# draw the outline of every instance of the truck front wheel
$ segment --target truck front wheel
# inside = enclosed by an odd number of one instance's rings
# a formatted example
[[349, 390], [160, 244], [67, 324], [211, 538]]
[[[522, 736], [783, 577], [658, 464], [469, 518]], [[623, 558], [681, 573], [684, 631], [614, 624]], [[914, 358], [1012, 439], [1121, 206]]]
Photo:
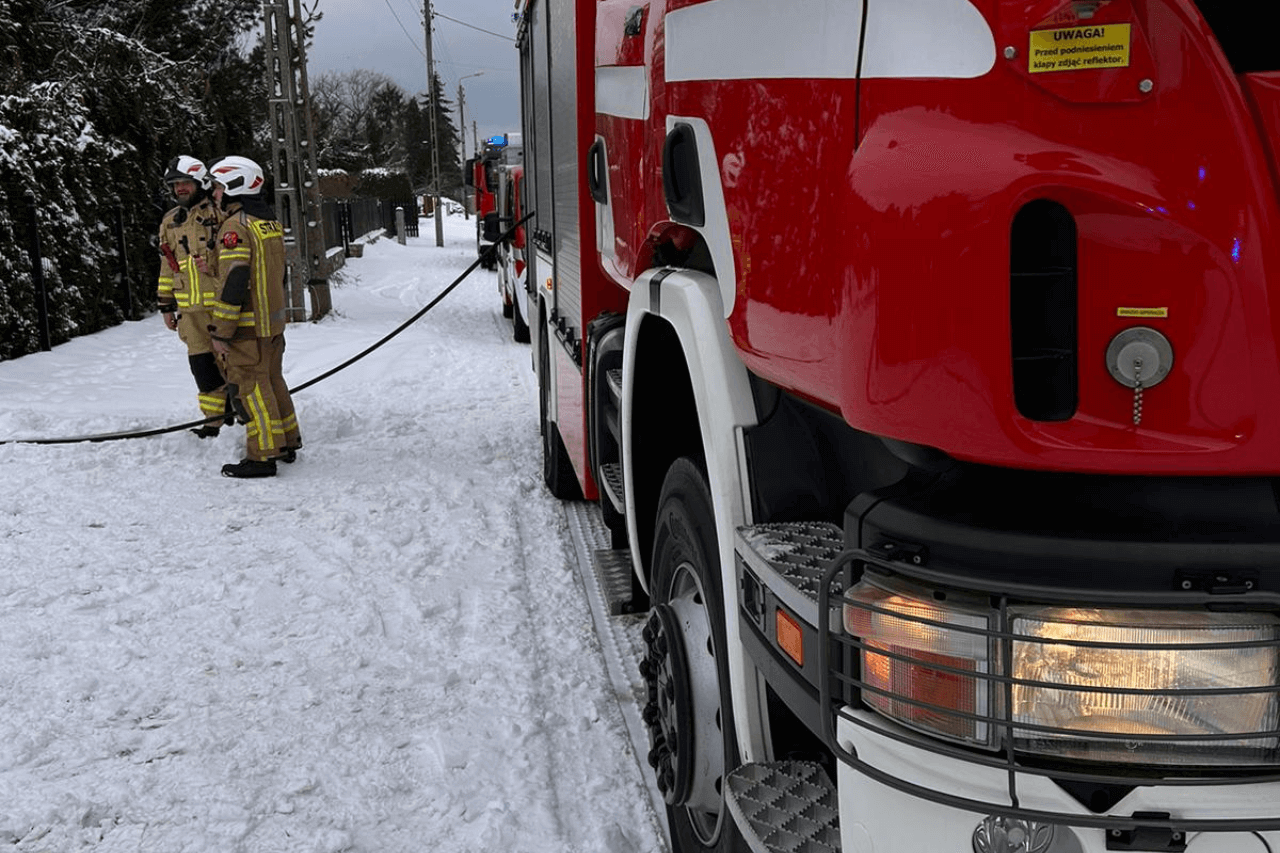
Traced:
[[671, 466], [663, 483], [657, 516], [653, 553], [652, 612], [643, 634], [648, 651], [640, 667], [649, 691], [643, 715], [650, 737], [649, 761], [665, 801], [675, 853], [736, 853], [747, 849], [727, 809], [724, 796], [724, 776], [737, 762], [728, 683], [717, 543], [711, 497], [704, 474], [692, 460], [682, 457]]

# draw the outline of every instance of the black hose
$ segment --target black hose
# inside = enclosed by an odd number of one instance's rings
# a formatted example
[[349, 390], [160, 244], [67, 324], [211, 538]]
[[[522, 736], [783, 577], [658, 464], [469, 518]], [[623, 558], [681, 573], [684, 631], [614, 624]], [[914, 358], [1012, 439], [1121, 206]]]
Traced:
[[[469, 266], [435, 298], [395, 329], [361, 352], [331, 369], [299, 385], [289, 389], [291, 395], [310, 387], [350, 366], [376, 350], [415, 323], [447, 296], [481, 264], [496, 252], [496, 245], [514, 235], [515, 231], [535, 214], [531, 211], [504, 232], [495, 243], [487, 246]], [[222, 414], [186, 423], [151, 429], [59, 438], [0, 439], [0, 446], [10, 444], [31, 444], [48, 445], [114, 441], [150, 437], [195, 428], [224, 420]]]

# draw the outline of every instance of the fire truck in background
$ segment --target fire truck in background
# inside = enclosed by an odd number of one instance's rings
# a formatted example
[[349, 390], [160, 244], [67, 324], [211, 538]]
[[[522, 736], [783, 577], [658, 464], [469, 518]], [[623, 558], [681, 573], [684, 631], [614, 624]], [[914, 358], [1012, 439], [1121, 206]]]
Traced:
[[476, 157], [467, 159], [464, 170], [464, 183], [474, 190], [477, 234], [477, 249], [485, 269], [496, 270], [496, 263], [492, 255], [486, 257], [485, 250], [494, 243], [503, 230], [499, 225], [497, 202], [498, 179], [497, 173], [501, 166], [522, 161], [521, 136], [518, 132], [493, 136], [487, 139]]
[[[520, 343], [530, 343], [530, 333], [526, 316], [526, 228], [520, 222], [524, 212], [524, 166], [518, 163], [497, 166], [494, 171], [496, 185], [495, 200], [497, 215], [497, 225], [501, 232], [495, 246], [498, 287], [503, 303], [503, 314], [512, 321], [513, 340]], [[500, 239], [514, 224], [515, 230], [511, 235]]]
[[1280, 4], [1163, 0], [517, 0], [530, 236], [527, 308], [540, 393], [544, 481], [557, 497], [597, 501], [615, 548], [597, 555], [603, 569], [627, 567], [616, 610], [647, 611], [644, 719], [675, 850], [879, 853], [1093, 853], [1106, 850], [1280, 851], [1280, 51], [1274, 47]]

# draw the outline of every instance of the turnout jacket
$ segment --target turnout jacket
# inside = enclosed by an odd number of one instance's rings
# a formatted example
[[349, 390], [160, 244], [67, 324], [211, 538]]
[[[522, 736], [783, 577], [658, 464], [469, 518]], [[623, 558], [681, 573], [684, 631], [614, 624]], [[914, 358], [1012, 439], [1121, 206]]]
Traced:
[[217, 243], [218, 294], [212, 303], [210, 331], [213, 337], [225, 340], [252, 338], [270, 338], [283, 333], [285, 326], [285, 289], [286, 261], [282, 224], [275, 219], [252, 215], [240, 204], [232, 204], [218, 232]]
[[207, 310], [217, 293], [218, 282], [214, 273], [201, 273], [196, 262], [197, 257], [203, 257], [209, 270], [216, 270], [216, 239], [222, 219], [212, 198], [206, 196], [189, 208], [179, 205], [168, 211], [163, 218], [159, 231], [160, 262], [157, 287], [157, 301], [161, 311]]

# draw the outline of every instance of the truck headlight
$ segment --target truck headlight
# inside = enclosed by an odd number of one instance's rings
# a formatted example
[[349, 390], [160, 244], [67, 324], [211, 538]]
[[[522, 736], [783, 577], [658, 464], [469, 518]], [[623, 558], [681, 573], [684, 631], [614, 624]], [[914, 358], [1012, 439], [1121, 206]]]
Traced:
[[[1194, 611], [1011, 607], [1012, 651], [1012, 722], [1046, 727], [1046, 731], [1014, 728], [1015, 747], [1021, 751], [1089, 759], [1138, 763], [1212, 765], [1270, 762], [1276, 760], [1278, 654], [1275, 643], [1280, 634], [1277, 618], [1271, 614]], [[1211, 736], [1200, 741], [1176, 739], [1176, 735]]]
[[860, 640], [861, 703], [895, 721], [928, 734], [981, 747], [999, 748], [1011, 737], [1015, 752], [1086, 760], [1155, 765], [1210, 766], [1280, 764], [1280, 697], [1280, 618], [1270, 613], [1010, 605], [1007, 632], [998, 631], [1000, 616], [985, 597], [927, 590], [900, 579], [869, 574], [844, 596], [844, 631]]

